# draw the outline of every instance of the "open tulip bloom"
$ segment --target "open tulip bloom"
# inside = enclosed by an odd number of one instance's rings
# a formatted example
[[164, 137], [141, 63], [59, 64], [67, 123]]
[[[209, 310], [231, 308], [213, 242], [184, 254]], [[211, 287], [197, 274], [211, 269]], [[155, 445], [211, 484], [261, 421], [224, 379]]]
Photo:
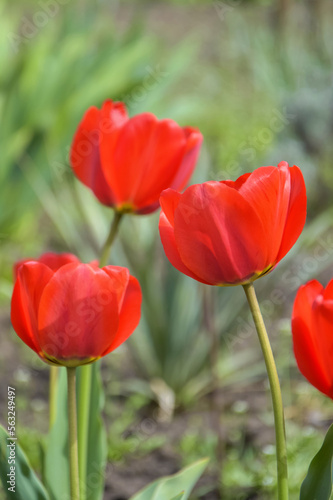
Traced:
[[139, 322], [141, 302], [141, 291], [138, 281], [130, 275], [126, 268], [107, 266], [101, 269], [94, 265], [77, 262], [64, 265], [55, 270], [40, 262], [29, 261], [19, 267], [13, 293], [11, 317], [14, 329], [20, 338], [46, 362], [62, 366], [73, 367], [93, 362], [112, 351], [125, 341], [134, 330]]
[[166, 255], [173, 266], [185, 274], [205, 284], [225, 286], [229, 285], [246, 284], [271, 271], [293, 246], [302, 231], [306, 217], [306, 191], [302, 174], [298, 166], [289, 167], [286, 162], [282, 162], [276, 167], [271, 166], [258, 168], [252, 173], [242, 175], [235, 181], [208, 182], [191, 186], [182, 194], [170, 189], [163, 192], [160, 201], [162, 209], [159, 226], [161, 239]]
[[331, 280], [325, 289], [316, 279], [300, 287], [297, 293], [294, 304], [292, 316], [292, 331], [295, 357], [300, 371], [306, 377], [308, 381], [320, 391], [332, 399], [333, 399], [333, 280]]
[[159, 207], [159, 198], [162, 191], [168, 187], [181, 191], [188, 182], [196, 163], [203, 137], [197, 129], [190, 127], [181, 127], [171, 119], [158, 120], [152, 113], [141, 113], [129, 119], [124, 103], [106, 100], [100, 110], [94, 106], [88, 109], [78, 127], [71, 147], [70, 162], [75, 174], [81, 182], [91, 189], [101, 203], [114, 208], [118, 212], [123, 213], [130, 212], [140, 214], [151, 213]]

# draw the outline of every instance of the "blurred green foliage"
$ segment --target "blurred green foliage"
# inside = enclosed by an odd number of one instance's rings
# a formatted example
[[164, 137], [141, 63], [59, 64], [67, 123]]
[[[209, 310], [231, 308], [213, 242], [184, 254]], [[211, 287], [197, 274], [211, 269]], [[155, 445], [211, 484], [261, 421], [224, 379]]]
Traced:
[[[284, 30], [279, 29], [276, 19], [276, 1], [225, 2], [197, 1], [133, 2], [104, 1], [44, 2], [6, 0], [0, 5], [0, 148], [1, 152], [0, 241], [0, 300], [8, 308], [12, 285], [12, 264], [17, 258], [37, 256], [47, 250], [76, 252], [84, 261], [95, 259], [107, 234], [113, 213], [99, 204], [90, 192], [74, 178], [68, 164], [68, 152], [75, 129], [85, 110], [92, 105], [100, 106], [106, 97], [125, 101], [131, 114], [149, 110], [159, 117], [171, 117], [183, 125], [198, 126], [204, 135], [204, 147], [192, 182], [236, 177], [261, 165], [287, 160], [300, 166], [306, 179], [308, 194], [308, 224], [296, 246], [274, 272], [257, 283], [258, 295], [266, 307], [265, 318], [278, 338], [272, 338], [277, 347], [279, 365], [288, 382], [294, 376], [289, 324], [290, 304], [299, 284], [315, 277], [328, 281], [333, 265], [332, 224], [332, 203], [333, 177], [331, 163], [333, 144], [332, 88], [333, 48], [331, 42], [332, 10], [328, 1], [318, 2], [322, 10], [312, 11], [310, 3], [294, 2]], [[221, 355], [217, 366], [221, 386], [259, 379], [264, 371], [257, 348], [251, 348], [255, 338], [243, 309], [243, 292], [237, 289], [214, 289], [209, 292], [210, 313], [216, 320], [207, 324], [207, 315], [203, 314], [204, 287], [176, 272], [166, 260], [158, 236], [158, 214], [141, 217], [127, 217], [122, 224], [119, 238], [112, 252], [111, 263], [128, 266], [141, 282], [144, 298], [142, 322], [128, 344], [135, 367], [136, 383], [119, 381], [125, 394], [136, 391], [139, 383], [144, 396], [167, 406], [171, 414], [176, 405], [189, 405], [212, 389], [210, 358], [211, 330], [220, 336]], [[232, 487], [235, 461], [239, 467], [235, 473], [255, 485], [262, 481], [261, 472], [249, 454], [241, 469], [236, 450], [227, 461], [227, 477]], [[132, 449], [131, 437], [122, 441], [124, 429], [131, 426], [132, 399], [122, 423], [114, 422], [112, 430], [112, 450], [122, 458]], [[192, 457], [196, 445], [193, 436], [186, 436], [180, 447]], [[208, 436], [199, 448], [209, 454], [215, 445]], [[276, 305], [272, 293], [278, 289], [284, 298]], [[152, 449], [156, 444], [153, 438], [142, 448]], [[258, 460], [269, 463], [269, 456], [264, 453]], [[316, 258], [318, 247], [325, 258]], [[55, 10], [45, 13], [52, 3]]]
[[[191, 27], [170, 50], [149, 26], [150, 3], [142, 7], [114, 2], [73, 2], [63, 5], [55, 1], [50, 3], [15, 5], [6, 1], [1, 8], [0, 66], [5, 68], [0, 77], [0, 110], [2, 118], [0, 145], [2, 152], [0, 214], [1, 259], [0, 290], [5, 298], [10, 296], [11, 266], [16, 257], [35, 256], [48, 249], [74, 251], [86, 260], [95, 258], [104, 238], [111, 219], [111, 211], [99, 206], [91, 194], [72, 177], [67, 158], [72, 136], [83, 113], [92, 104], [99, 106], [106, 97], [125, 100], [132, 114], [148, 109], [160, 117], [169, 116], [182, 123], [199, 126], [205, 136], [205, 144], [193, 182], [209, 179], [233, 178], [262, 164], [273, 163], [286, 159], [301, 166], [307, 180], [309, 201], [309, 219], [314, 219], [304, 254], [308, 254], [320, 236], [327, 233], [331, 225], [330, 196], [333, 183], [328, 165], [332, 146], [329, 140], [332, 120], [329, 106], [332, 50], [329, 40], [329, 16], [323, 17], [311, 41], [301, 25], [291, 18], [289, 35], [284, 36], [264, 21], [269, 12], [262, 7], [250, 8], [237, 4], [223, 17], [216, 3], [205, 7], [205, 18], [202, 22], [202, 8], [191, 7]], [[196, 304], [202, 300], [202, 289], [195, 283], [175, 272], [164, 257], [157, 233], [157, 216], [137, 218], [128, 217], [121, 230], [122, 245], [118, 242], [114, 251], [114, 261], [131, 267], [142, 283], [144, 292], [144, 318], [134, 345], [137, 359], [148, 377], [161, 377], [178, 395], [204, 366], [209, 346], [204, 318]], [[216, 308], [219, 312], [216, 331], [229, 331], [244, 303], [239, 291], [219, 291]], [[160, 6], [171, 16], [176, 16], [177, 8], [166, 3]], [[304, 25], [312, 25], [305, 5], [302, 12]], [[331, 257], [313, 272], [327, 269], [333, 261]], [[258, 285], [261, 291], [272, 282], [269, 277]], [[179, 13], [185, 18], [188, 12], [183, 5]], [[290, 265], [292, 253], [281, 266]], [[228, 306], [233, 300], [239, 304], [230, 310]]]
[[[282, 158], [301, 165], [307, 181], [309, 201], [309, 218], [314, 222], [305, 234], [307, 246], [303, 251], [301, 242], [280, 267], [282, 271], [291, 266], [296, 253], [310, 254], [319, 237], [326, 234], [331, 225], [330, 191], [333, 187], [328, 164], [332, 145], [329, 139], [332, 123], [328, 102], [333, 54], [329, 39], [329, 16], [323, 16], [311, 40], [292, 17], [289, 32], [284, 36], [265, 20], [270, 8], [233, 5], [221, 15], [222, 4], [216, 2], [205, 7], [182, 7], [178, 12], [188, 23], [187, 14], [192, 16], [188, 31], [176, 40], [170, 50], [159, 36], [150, 29], [149, 14], [153, 15], [153, 6], [148, 3], [143, 7], [115, 2], [73, 2], [63, 5], [55, 2], [25, 4], [21, 10], [10, 2], [2, 4], [0, 54], [1, 67], [5, 68], [0, 77], [0, 111], [2, 118], [0, 145], [2, 152], [0, 214], [1, 260], [0, 289], [3, 297], [10, 297], [11, 267], [14, 259], [38, 255], [47, 249], [74, 251], [84, 260], [94, 259], [102, 244], [112, 217], [111, 211], [98, 205], [92, 194], [75, 180], [68, 165], [68, 151], [77, 123], [89, 105], [99, 105], [108, 97], [125, 100], [131, 114], [149, 110], [161, 117], [170, 116], [181, 123], [199, 126], [206, 141], [192, 182], [213, 179], [233, 178], [262, 164], [277, 164]], [[164, 257], [157, 233], [157, 215], [145, 217], [128, 217], [121, 229], [121, 240], [115, 245], [113, 261], [130, 267], [142, 283], [144, 295], [144, 316], [139, 330], [131, 342], [135, 358], [147, 379], [160, 378], [175, 392], [179, 402], [188, 400], [209, 385], [210, 376], [206, 369], [210, 342], [206, 321], [196, 304], [203, 301], [203, 288], [174, 271]], [[215, 307], [218, 314], [213, 330], [225, 333], [228, 346], [244, 302], [240, 290], [218, 290]], [[322, 272], [330, 266], [333, 259], [331, 253], [326, 261], [315, 266], [313, 273]], [[177, 8], [167, 3], [159, 6], [171, 18], [176, 16]], [[264, 296], [272, 279], [273, 274], [258, 284], [259, 290]], [[309, 27], [312, 22], [305, 7], [297, 6]], [[283, 294], [289, 294], [282, 282]]]

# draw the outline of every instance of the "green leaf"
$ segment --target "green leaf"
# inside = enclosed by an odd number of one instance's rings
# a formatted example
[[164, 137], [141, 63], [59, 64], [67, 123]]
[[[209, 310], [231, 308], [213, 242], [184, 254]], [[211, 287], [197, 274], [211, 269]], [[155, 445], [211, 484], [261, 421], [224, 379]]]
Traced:
[[70, 481], [69, 472], [68, 449], [68, 427], [67, 404], [67, 380], [65, 368], [60, 368], [59, 373], [57, 401], [57, 412], [54, 423], [49, 433], [45, 455], [44, 472], [44, 481], [49, 492], [51, 500], [57, 500], [61, 498], [65, 499], [70, 498]]
[[[11, 440], [4, 428], [0, 425], [0, 475], [7, 500], [49, 500], [49, 497], [44, 487], [35, 474], [30, 465], [25, 454], [20, 447], [16, 440]], [[15, 493], [7, 489], [12, 486], [7, 482], [11, 478], [8, 476], [11, 466], [15, 468]], [[10, 449], [7, 445], [11, 443], [15, 443], [15, 461], [13, 464], [9, 463], [10, 454]]]
[[[196, 462], [193, 464], [183, 469], [175, 475], [163, 477], [155, 481], [133, 496], [130, 500], [180, 500], [178, 499], [187, 500], [194, 486], [208, 464], [209, 459], [205, 458]], [[179, 489], [182, 492], [179, 494]]]
[[171, 499], [169, 500], [184, 500], [185, 496], [185, 492], [182, 492], [178, 495], [177, 495]]
[[[105, 470], [107, 458], [107, 437], [101, 414], [104, 404], [104, 394], [100, 371], [100, 363], [96, 362], [91, 365], [91, 374], [90, 409], [89, 428], [88, 433], [89, 437], [88, 441], [87, 460], [86, 491], [86, 500], [97, 500], [102, 499], [103, 495], [105, 479]], [[77, 379], [77, 393], [80, 394], [81, 372], [85, 367], [80, 367], [77, 371], [78, 378]]]
[[322, 446], [311, 462], [305, 479], [302, 484], [300, 494], [300, 500], [329, 500], [332, 492], [332, 469], [333, 447], [333, 423], [326, 434], [326, 435]]

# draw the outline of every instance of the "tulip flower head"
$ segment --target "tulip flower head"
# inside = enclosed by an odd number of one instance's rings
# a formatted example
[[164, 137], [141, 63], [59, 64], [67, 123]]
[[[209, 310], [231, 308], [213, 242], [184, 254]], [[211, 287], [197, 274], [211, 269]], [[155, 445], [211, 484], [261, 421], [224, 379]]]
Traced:
[[161, 239], [166, 255], [173, 266], [185, 274], [205, 284], [225, 286], [246, 284], [270, 272], [292, 247], [302, 231], [306, 217], [306, 193], [304, 181], [301, 171], [297, 166], [290, 167], [286, 162], [282, 162], [276, 167], [270, 166], [257, 168], [253, 173], [244, 174], [235, 181], [207, 182], [188, 187], [182, 195], [171, 189], [163, 192], [160, 199], [161, 211], [159, 227]]
[[297, 293], [294, 304], [292, 316], [292, 329], [294, 352], [299, 369], [311, 384], [324, 394], [333, 399], [333, 280], [331, 280], [325, 289], [316, 279], [300, 287]]
[[132, 334], [140, 319], [141, 293], [138, 281], [130, 275], [126, 268], [107, 266], [101, 269], [95, 265], [75, 262], [64, 265], [55, 270], [41, 262], [29, 261], [19, 267], [12, 297], [11, 314], [12, 325], [18, 336], [45, 361], [51, 364], [72, 367], [90, 363], [114, 350]]
[[202, 135], [198, 130], [190, 127], [183, 128], [170, 119], [159, 120], [151, 113], [141, 113], [129, 119], [124, 103], [106, 100], [100, 110], [94, 106], [88, 109], [79, 125], [74, 137], [70, 154], [70, 162], [75, 174], [81, 182], [91, 189], [102, 204], [109, 206], [122, 213], [130, 212], [140, 214], [151, 213], [159, 207], [159, 196], [163, 190], [170, 187], [176, 190], [182, 190], [188, 182], [196, 163], [202, 141]]

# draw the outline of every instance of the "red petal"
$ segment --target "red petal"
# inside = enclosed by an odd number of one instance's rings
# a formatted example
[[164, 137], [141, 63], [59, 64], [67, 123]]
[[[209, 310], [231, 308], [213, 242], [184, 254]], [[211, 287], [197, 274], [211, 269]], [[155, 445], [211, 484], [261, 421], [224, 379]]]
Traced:
[[322, 294], [314, 301], [313, 310], [313, 328], [316, 332], [316, 341], [321, 363], [324, 368], [330, 383], [330, 393], [325, 393], [333, 399], [333, 366], [332, 362], [333, 356], [333, 299], [325, 300]]
[[101, 141], [103, 137], [103, 133], [100, 129], [101, 122], [103, 123], [103, 113], [94, 106], [88, 109], [79, 125], [74, 137], [70, 153], [70, 163], [76, 175], [80, 181], [92, 190], [101, 203], [106, 205], [113, 206], [115, 201], [113, 193], [108, 185], [101, 166], [99, 147]]
[[124, 103], [120, 102], [113, 102], [110, 98], [104, 102], [102, 107], [101, 114], [101, 118], [100, 129], [102, 133], [109, 133], [114, 132], [119, 129], [128, 121], [128, 117], [126, 107]]
[[237, 190], [239, 190], [241, 187], [247, 180], [252, 174], [253, 173], [246, 173], [241, 176], [235, 181], [227, 180], [223, 181], [219, 181], [222, 183]]
[[38, 338], [37, 318], [40, 300], [45, 287], [54, 274], [46, 265], [35, 262], [29, 262], [20, 266], [16, 282], [14, 288], [11, 305], [11, 319], [14, 330], [25, 343], [39, 355], [41, 350]]
[[198, 158], [200, 151], [203, 137], [199, 130], [190, 127], [186, 127], [183, 129], [187, 142], [185, 152], [181, 164], [177, 169], [175, 177], [169, 185], [171, 188], [179, 191], [183, 190], [186, 186], [192, 174]]
[[168, 189], [163, 192], [160, 198], [160, 201], [162, 210], [160, 215], [159, 226], [160, 236], [165, 253], [171, 264], [182, 273], [205, 284], [209, 284], [209, 282], [202, 280], [185, 266], [180, 255], [176, 244], [174, 232], [174, 213], [177, 207], [181, 197], [181, 194], [175, 191]]
[[257, 272], [261, 272], [266, 268], [267, 255], [267, 239], [262, 224], [256, 213], [251, 206], [238, 191], [218, 182], [207, 182], [200, 185], [190, 186], [183, 194], [175, 211], [175, 240], [181, 259], [186, 267], [201, 279], [211, 284], [234, 284], [246, 281]]
[[181, 194], [173, 189], [167, 189], [162, 192], [160, 199], [160, 202], [162, 211], [167, 219], [167, 220], [172, 227], [174, 227], [174, 214], [177, 207], [181, 198]]
[[113, 338], [111, 343], [104, 353], [103, 356], [114, 350], [127, 340], [127, 339], [133, 332], [139, 323], [141, 312], [141, 304], [142, 298], [141, 289], [138, 281], [134, 277], [130, 276], [128, 270], [124, 268], [119, 268], [115, 266], [106, 266], [103, 269], [110, 277], [120, 299], [118, 304], [119, 318], [119, 324], [117, 332]]
[[296, 166], [294, 166], [289, 169], [290, 175], [290, 192], [287, 216], [282, 238], [281, 246], [280, 247], [277, 258], [277, 262], [281, 260], [292, 247], [295, 243], [301, 233], [305, 223], [306, 217], [306, 207], [307, 203], [306, 194], [306, 189], [303, 176], [301, 170]]
[[153, 114], [145, 113], [131, 118], [122, 129], [115, 143], [110, 144], [106, 135], [101, 142], [101, 155], [104, 174], [116, 193], [118, 206], [122, 204], [131, 204], [135, 210], [142, 210], [147, 206], [156, 203], [162, 190], [169, 187], [181, 163], [186, 147], [186, 140], [183, 130], [174, 122], [170, 120], [163, 120], [159, 122]]
[[283, 168], [269, 167], [262, 167], [255, 170], [240, 187], [239, 191], [257, 212], [258, 216], [262, 222], [266, 235], [268, 254], [268, 265], [275, 264], [280, 247], [287, 218], [290, 194], [290, 177], [288, 167], [283, 166]]
[[16, 262], [15, 263], [13, 266], [13, 276], [15, 282], [16, 280], [18, 275], [18, 271], [21, 266], [26, 263], [35, 260], [32, 258], [25, 258], [27, 259], [22, 259]]
[[13, 267], [14, 279], [16, 279], [19, 267], [23, 264], [31, 261], [43, 263], [44, 264], [54, 271], [60, 267], [69, 263], [75, 262], [80, 263], [79, 259], [75, 255], [68, 253], [56, 254], [58, 253], [47, 252], [42, 255], [37, 259], [30, 258], [21, 260], [15, 263]]
[[292, 315], [292, 328], [294, 352], [298, 366], [301, 372], [309, 381], [313, 385], [322, 392], [332, 397], [332, 383], [328, 375], [327, 370], [320, 353], [319, 345], [321, 341], [317, 326], [314, 322], [314, 310], [313, 305], [318, 296], [323, 293], [323, 287], [318, 281], [314, 280], [302, 286], [298, 290], [294, 304]]
[[69, 253], [55, 254], [57, 253], [47, 252], [49, 253], [44, 253], [38, 260], [38, 262], [42, 263], [48, 266], [51, 270], [55, 271], [57, 270], [64, 265], [71, 263], [80, 263], [80, 260], [74, 255]]
[[328, 284], [324, 290], [323, 293], [323, 297], [325, 301], [333, 300], [333, 278]]
[[74, 360], [80, 362], [88, 359], [92, 360], [101, 357], [117, 332], [118, 326], [118, 307], [116, 294], [111, 287], [109, 276], [102, 270], [86, 264], [69, 264], [60, 268], [54, 275], [45, 288], [41, 298], [38, 317], [39, 337], [39, 342], [45, 355], [54, 358], [59, 362], [65, 364]]

